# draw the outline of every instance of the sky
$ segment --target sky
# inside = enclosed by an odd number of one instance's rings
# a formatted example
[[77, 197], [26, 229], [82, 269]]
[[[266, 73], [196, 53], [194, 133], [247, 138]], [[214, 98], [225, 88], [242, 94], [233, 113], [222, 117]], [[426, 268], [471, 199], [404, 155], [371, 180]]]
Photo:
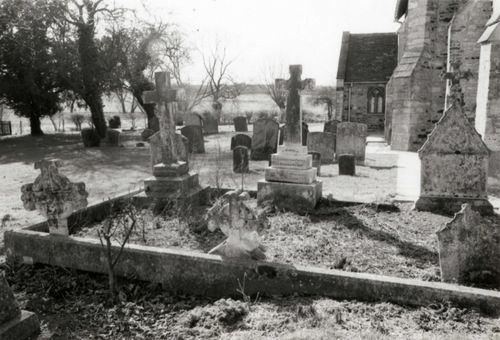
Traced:
[[343, 30], [353, 33], [394, 32], [400, 27], [393, 19], [396, 0], [260, 0], [115, 0], [116, 4], [136, 9], [141, 15], [159, 18], [164, 21], [175, 23], [184, 34], [192, 52], [192, 63], [185, 68], [184, 73], [187, 80], [197, 84], [203, 77], [202, 54], [212, 50], [218, 40], [220, 47], [225, 47], [229, 58], [234, 59], [230, 71], [235, 81], [249, 83], [262, 83], [270, 73], [278, 74], [281, 69], [285, 78], [288, 74], [287, 69], [289, 64], [303, 64], [303, 78], [315, 78], [317, 85], [334, 85], [342, 35]]

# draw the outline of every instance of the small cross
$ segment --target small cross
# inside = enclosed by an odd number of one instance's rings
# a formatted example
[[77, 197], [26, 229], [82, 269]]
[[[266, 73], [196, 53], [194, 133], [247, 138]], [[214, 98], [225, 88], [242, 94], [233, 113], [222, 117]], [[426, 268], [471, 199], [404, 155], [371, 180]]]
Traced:
[[160, 133], [165, 155], [164, 163], [175, 163], [179, 161], [179, 154], [175, 146], [175, 122], [173, 114], [169, 108], [168, 104], [174, 102], [184, 100], [185, 93], [183, 89], [171, 89], [170, 74], [167, 72], [155, 72], [155, 81], [156, 89], [153, 91], [147, 91], [143, 93], [143, 100], [145, 104], [157, 104], [157, 114], [160, 126]]
[[305, 89], [312, 90], [315, 86], [315, 80], [308, 78], [304, 80], [301, 80], [302, 70], [302, 65], [290, 65], [289, 68], [290, 76], [290, 80], [278, 79], [275, 80], [275, 87], [280, 90], [284, 89], [288, 91], [286, 106], [286, 121], [285, 126], [286, 130], [285, 139], [285, 144], [297, 144], [302, 145], [302, 116], [300, 91]]

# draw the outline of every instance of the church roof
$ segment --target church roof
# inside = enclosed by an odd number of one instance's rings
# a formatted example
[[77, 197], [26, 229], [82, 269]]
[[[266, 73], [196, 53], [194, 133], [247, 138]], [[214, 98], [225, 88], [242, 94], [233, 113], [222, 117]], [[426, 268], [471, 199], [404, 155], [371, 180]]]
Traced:
[[427, 140], [418, 152], [420, 157], [427, 154], [476, 154], [489, 155], [490, 151], [482, 139], [480, 134], [476, 131], [474, 127], [468, 120], [465, 114], [459, 109], [452, 106], [445, 112], [433, 130], [428, 136]]
[[408, 9], [408, 0], [398, 0], [396, 6], [394, 19], [397, 21], [404, 15], [407, 13]]
[[370, 82], [374, 81], [387, 82], [391, 76], [397, 64], [398, 44], [397, 33], [350, 34], [349, 32], [344, 32], [343, 35], [337, 75], [337, 79], [342, 79], [346, 82]]

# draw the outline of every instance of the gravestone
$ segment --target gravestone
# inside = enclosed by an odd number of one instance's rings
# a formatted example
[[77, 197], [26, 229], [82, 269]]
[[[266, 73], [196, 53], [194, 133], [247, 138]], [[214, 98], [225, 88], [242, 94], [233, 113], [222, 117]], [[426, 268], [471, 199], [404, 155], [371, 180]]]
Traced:
[[216, 117], [211, 113], [206, 111], [203, 115], [203, 132], [205, 135], [212, 134], [217, 134], [219, 131], [218, 121]]
[[308, 154], [312, 156], [312, 167], [317, 169], [317, 176], [320, 176], [321, 172], [321, 165], [322, 161], [321, 158], [321, 154], [318, 152], [313, 151], [309, 151]]
[[500, 228], [490, 220], [483, 218], [468, 204], [464, 204], [461, 211], [455, 215], [454, 219], [437, 232], [439, 251], [439, 256], [441, 271], [441, 281], [454, 283], [480, 286], [496, 289], [500, 288]]
[[25, 311], [21, 311], [9, 286], [3, 274], [0, 274], [0, 339], [5, 340], [21, 340], [31, 338], [40, 331], [39, 321], [36, 315], [33, 313]]
[[249, 171], [249, 161], [248, 148], [244, 146], [238, 146], [233, 149], [233, 171], [236, 173], [248, 173]]
[[347, 154], [355, 155], [355, 159], [358, 164], [364, 164], [365, 159], [366, 145], [368, 132], [367, 125], [365, 124], [349, 122], [344, 122], [337, 124], [336, 147], [336, 155]]
[[334, 134], [336, 137], [337, 130], [337, 126], [339, 122], [335, 120], [330, 120], [332, 121], [327, 121], [324, 123], [324, 127], [323, 132], [330, 133]]
[[334, 162], [335, 148], [335, 135], [330, 133], [320, 132], [309, 132], [308, 136], [307, 145], [309, 152], [313, 151], [321, 153], [321, 160], [322, 164], [330, 164]]
[[117, 129], [108, 128], [106, 131], [106, 143], [110, 146], [114, 146], [116, 147], [121, 145], [120, 134], [121, 136], [121, 131]]
[[421, 163], [421, 185], [420, 196], [414, 207], [419, 210], [441, 212], [452, 214], [458, 212], [463, 204], [467, 203], [471, 205], [472, 209], [476, 210], [483, 214], [490, 214], [494, 211], [488, 199], [487, 189], [488, 171], [488, 165], [490, 152], [479, 134], [467, 119], [460, 106], [453, 105], [446, 112], [429, 135], [427, 140], [418, 152]]
[[175, 130], [175, 123], [173, 114], [168, 104], [183, 99], [184, 94], [182, 90], [176, 90], [171, 88], [170, 81], [170, 75], [166, 72], [157, 72], [155, 75], [155, 91], [148, 91], [143, 94], [143, 101], [147, 104], [156, 103], [160, 130], [155, 135], [151, 137], [152, 142], [151, 156], [153, 167], [153, 172], [154, 178], [146, 179], [144, 183], [146, 195], [153, 198], [172, 199], [182, 198], [186, 202], [193, 204], [197, 204], [201, 187], [199, 186], [198, 175], [194, 173], [190, 173], [185, 150], [185, 146], [182, 137]]
[[268, 118], [262, 118], [254, 122], [253, 130], [252, 143], [252, 147], [251, 160], [269, 160], [272, 153], [276, 153], [278, 144], [279, 124], [275, 120]]
[[355, 176], [356, 163], [354, 155], [346, 154], [342, 154], [344, 155], [339, 155], [338, 160], [339, 175], [351, 176]]
[[24, 208], [29, 211], [38, 210], [47, 220], [50, 234], [54, 234], [67, 236], [69, 233], [67, 219], [74, 211], [85, 208], [88, 204], [87, 200], [88, 194], [85, 189], [85, 185], [83, 182], [73, 183], [65, 176], [59, 173], [58, 168], [62, 167], [62, 162], [56, 159], [40, 160], [35, 163], [35, 169], [40, 169], [41, 173], [35, 180], [34, 183], [24, 185], [20, 188], [22, 193], [21, 198]]
[[219, 228], [226, 235], [227, 239], [222, 243], [209, 251], [209, 254], [219, 255], [226, 258], [234, 258], [252, 260], [266, 260], [265, 252], [266, 248], [262, 245], [257, 231], [263, 227], [263, 216], [248, 193], [240, 190], [236, 190], [225, 193], [207, 213], [208, 219], [208, 229], [212, 232]]
[[233, 119], [235, 130], [237, 132], [248, 132], [248, 128], [247, 119], [248, 118], [240, 116]]
[[12, 135], [12, 126], [10, 121], [0, 121], [0, 136], [7, 135]]
[[[302, 124], [302, 145], [305, 146], [307, 145], [307, 138], [309, 131], [308, 124], [304, 122]], [[284, 125], [280, 127], [279, 145], [283, 145], [284, 143], [286, 132], [286, 125]]]
[[203, 119], [200, 114], [194, 113], [187, 113], [184, 118], [184, 126], [203, 126]]
[[203, 135], [203, 131], [201, 126], [196, 126], [186, 126], [181, 129], [182, 135], [186, 137], [189, 141], [188, 146], [188, 152], [198, 154], [205, 153], [204, 140]]
[[231, 150], [238, 146], [244, 146], [248, 148], [250, 150], [252, 146], [252, 139], [250, 136], [243, 134], [237, 134], [231, 138]]
[[302, 65], [290, 65], [290, 79], [286, 81], [282, 79], [276, 79], [276, 88], [280, 89], [287, 88], [286, 121], [284, 137], [284, 145], [278, 148], [278, 153], [271, 156], [271, 166], [265, 169], [265, 180], [258, 181], [258, 204], [268, 201], [279, 207], [299, 212], [306, 212], [314, 209], [321, 197], [322, 182], [317, 179], [317, 169], [312, 167], [312, 155], [307, 155], [307, 146], [303, 146], [303, 131], [301, 101], [300, 90], [314, 87], [314, 79], [301, 80]]

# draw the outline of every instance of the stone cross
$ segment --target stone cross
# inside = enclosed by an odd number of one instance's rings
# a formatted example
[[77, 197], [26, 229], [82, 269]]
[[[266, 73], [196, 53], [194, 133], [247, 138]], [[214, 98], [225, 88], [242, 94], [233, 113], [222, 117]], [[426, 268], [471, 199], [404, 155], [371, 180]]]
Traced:
[[83, 182], [77, 183], [73, 183], [65, 176], [59, 173], [58, 169], [62, 164], [61, 160], [53, 159], [39, 161], [35, 163], [35, 169], [40, 169], [41, 173], [35, 180], [34, 183], [23, 185], [21, 188], [22, 194], [21, 199], [26, 210], [37, 210], [48, 220], [49, 232], [53, 234], [68, 235], [67, 218], [76, 210], [86, 207], [88, 194], [85, 189], [85, 185]]
[[173, 114], [169, 108], [168, 104], [174, 102], [182, 100], [184, 97], [184, 89], [171, 89], [170, 74], [167, 72], [155, 72], [155, 81], [156, 89], [153, 91], [147, 91], [143, 93], [143, 100], [145, 104], [157, 104], [157, 112], [160, 128], [160, 133], [162, 148], [162, 161], [164, 166], [177, 168], [181, 165], [186, 163], [181, 161], [179, 149], [177, 151], [177, 144], [175, 128], [175, 120]]
[[280, 90], [285, 89], [288, 91], [286, 106], [286, 126], [285, 141], [284, 139], [285, 145], [289, 146], [293, 144], [302, 146], [302, 116], [300, 91], [306, 89], [313, 89], [315, 85], [315, 79], [309, 79], [301, 80], [302, 70], [302, 65], [290, 65], [289, 68], [290, 76], [290, 80], [278, 79], [275, 80], [275, 87]]

